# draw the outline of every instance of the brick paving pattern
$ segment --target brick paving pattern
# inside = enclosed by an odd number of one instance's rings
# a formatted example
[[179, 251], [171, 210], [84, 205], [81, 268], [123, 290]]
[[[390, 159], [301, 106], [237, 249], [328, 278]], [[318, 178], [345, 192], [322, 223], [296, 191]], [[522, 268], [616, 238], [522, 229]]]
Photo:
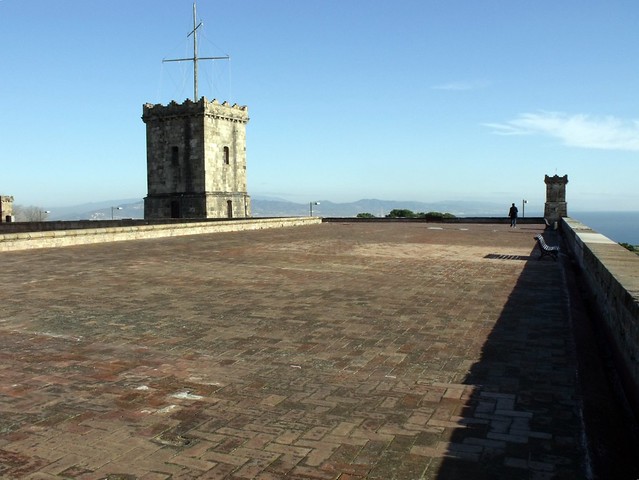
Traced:
[[0, 254], [0, 474], [1, 478], [142, 480], [205, 479], [579, 479], [585, 476], [573, 345], [561, 262], [537, 261], [533, 236], [543, 228], [532, 224], [514, 230], [505, 225], [361, 224], [336, 223], [286, 229], [206, 235]]

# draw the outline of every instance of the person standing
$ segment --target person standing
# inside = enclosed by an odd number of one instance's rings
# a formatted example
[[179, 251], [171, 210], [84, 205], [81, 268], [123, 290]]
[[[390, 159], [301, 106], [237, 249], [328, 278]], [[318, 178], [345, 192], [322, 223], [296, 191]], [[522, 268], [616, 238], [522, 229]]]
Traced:
[[509, 210], [509, 215], [511, 222], [511, 228], [516, 228], [518, 212], [518, 210], [514, 203], [512, 203], [512, 205]]

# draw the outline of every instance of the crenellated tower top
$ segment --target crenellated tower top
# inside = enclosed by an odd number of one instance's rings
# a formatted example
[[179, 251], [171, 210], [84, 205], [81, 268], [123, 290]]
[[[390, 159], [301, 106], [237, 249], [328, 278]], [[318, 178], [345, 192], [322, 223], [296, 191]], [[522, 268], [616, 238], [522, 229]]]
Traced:
[[165, 119], [181, 117], [203, 116], [227, 120], [233, 122], [248, 123], [249, 119], [247, 106], [242, 106], [225, 101], [221, 103], [216, 99], [209, 101], [203, 96], [199, 101], [195, 102], [189, 99], [180, 104], [174, 101], [171, 102], [167, 105], [147, 103], [143, 105], [143, 114], [142, 118], [145, 123], [151, 118], [158, 119]]

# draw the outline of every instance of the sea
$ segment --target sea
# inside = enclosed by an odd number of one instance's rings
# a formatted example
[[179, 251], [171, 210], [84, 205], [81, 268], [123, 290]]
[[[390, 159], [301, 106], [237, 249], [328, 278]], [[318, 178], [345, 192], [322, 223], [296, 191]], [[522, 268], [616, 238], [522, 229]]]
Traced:
[[639, 211], [611, 212], [605, 212], [601, 211], [595, 212], [589, 212], [569, 211], [569, 216], [618, 243], [627, 243], [635, 246], [639, 245]]

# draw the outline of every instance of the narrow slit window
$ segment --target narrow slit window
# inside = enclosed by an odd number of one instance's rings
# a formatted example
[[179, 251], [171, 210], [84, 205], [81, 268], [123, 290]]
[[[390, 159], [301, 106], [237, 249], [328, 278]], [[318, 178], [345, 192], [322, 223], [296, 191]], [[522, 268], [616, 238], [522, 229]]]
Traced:
[[230, 165], [230, 151], [228, 146], [224, 146], [223, 152], [224, 158], [224, 163], [228, 165], [229, 163]]
[[179, 149], [177, 146], [173, 146], [171, 152], [171, 157], [172, 165], [174, 166], [178, 166], [179, 164]]

